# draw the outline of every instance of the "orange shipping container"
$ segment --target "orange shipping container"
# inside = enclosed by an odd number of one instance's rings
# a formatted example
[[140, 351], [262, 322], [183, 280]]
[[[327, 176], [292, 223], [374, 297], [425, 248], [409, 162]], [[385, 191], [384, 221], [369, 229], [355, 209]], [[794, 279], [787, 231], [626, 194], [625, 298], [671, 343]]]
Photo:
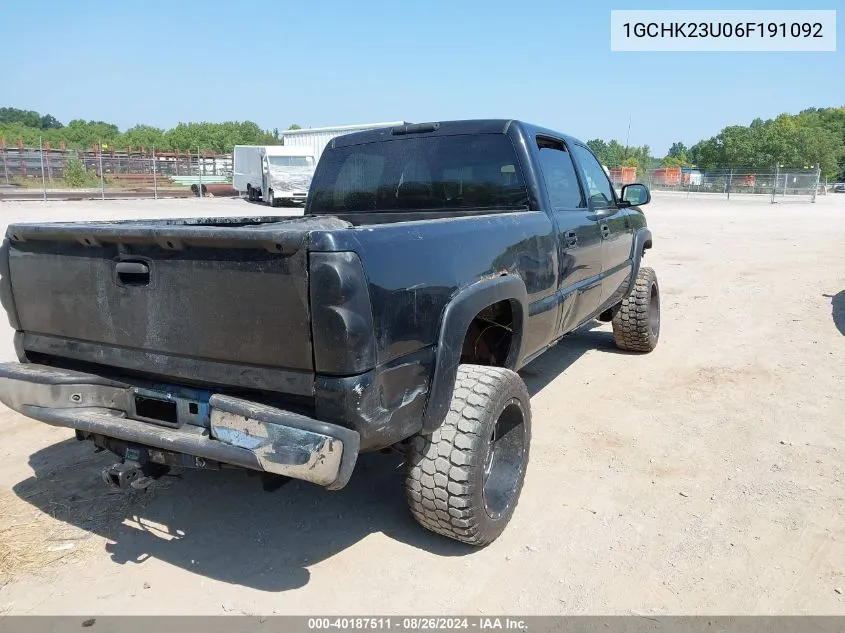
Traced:
[[668, 185], [679, 185], [681, 182], [681, 167], [672, 167], [670, 168], [664, 168], [656, 169], [653, 174], [653, 181], [655, 184]]
[[636, 181], [637, 167], [616, 167], [610, 169], [611, 180], [615, 183], [630, 184]]
[[666, 179], [665, 184], [670, 185], [679, 185], [681, 182], [681, 168], [679, 167], [666, 168]]

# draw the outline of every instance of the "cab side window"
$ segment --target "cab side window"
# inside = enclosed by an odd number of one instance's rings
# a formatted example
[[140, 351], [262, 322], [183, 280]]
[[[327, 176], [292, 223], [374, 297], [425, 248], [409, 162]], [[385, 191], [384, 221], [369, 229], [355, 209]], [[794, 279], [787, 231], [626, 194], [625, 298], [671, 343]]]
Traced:
[[578, 163], [585, 187], [592, 207], [598, 209], [611, 207], [615, 205], [615, 200], [611, 184], [606, 174], [598, 161], [589, 149], [576, 145], [572, 149]]
[[553, 209], [573, 209], [585, 206], [581, 190], [577, 179], [572, 160], [565, 144], [557, 139], [537, 138], [540, 165], [549, 195], [551, 205]]

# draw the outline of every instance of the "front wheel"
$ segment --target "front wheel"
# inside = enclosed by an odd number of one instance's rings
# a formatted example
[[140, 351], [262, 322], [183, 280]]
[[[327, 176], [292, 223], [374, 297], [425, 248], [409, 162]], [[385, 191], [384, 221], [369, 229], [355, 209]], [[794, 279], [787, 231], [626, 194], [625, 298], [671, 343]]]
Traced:
[[657, 346], [660, 330], [660, 297], [659, 288], [655, 271], [651, 268], [643, 267], [639, 270], [632, 293], [622, 301], [612, 320], [613, 333], [615, 342], [618, 348], [628, 351], [650, 352]]
[[407, 499], [413, 516], [424, 528], [471, 545], [482, 546], [491, 543], [502, 533], [513, 515], [523, 485], [529, 454], [531, 419], [529, 395], [523, 381], [515, 372], [502, 368], [471, 365], [460, 365], [449, 412], [440, 427], [431, 434], [414, 436], [407, 454], [405, 486]]

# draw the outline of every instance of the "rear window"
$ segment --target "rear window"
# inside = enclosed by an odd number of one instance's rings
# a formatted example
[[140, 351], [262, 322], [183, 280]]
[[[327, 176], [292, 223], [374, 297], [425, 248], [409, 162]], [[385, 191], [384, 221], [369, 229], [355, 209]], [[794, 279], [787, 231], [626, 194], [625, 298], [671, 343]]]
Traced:
[[511, 141], [505, 135], [484, 135], [428, 136], [410, 136], [393, 140], [327, 149], [321, 158], [309, 194], [309, 214], [333, 214], [346, 212], [421, 211], [452, 209], [523, 209], [528, 207], [528, 195]]

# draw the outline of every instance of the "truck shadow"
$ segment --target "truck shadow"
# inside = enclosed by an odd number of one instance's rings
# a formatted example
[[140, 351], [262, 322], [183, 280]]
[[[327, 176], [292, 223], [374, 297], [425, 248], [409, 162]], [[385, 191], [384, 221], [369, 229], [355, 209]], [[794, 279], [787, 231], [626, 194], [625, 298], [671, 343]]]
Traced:
[[832, 309], [832, 317], [835, 325], [841, 334], [845, 336], [845, 289], [834, 295], [823, 295], [823, 296], [831, 299]]
[[565, 337], [535, 360], [524, 367], [520, 373], [532, 397], [536, 395], [558, 376], [565, 371], [586, 353], [591, 350], [599, 350], [603, 352], [615, 354], [628, 354], [616, 347], [608, 325], [596, 320], [592, 320]]
[[[16, 495], [48, 515], [108, 540], [104, 548], [115, 564], [140, 565], [153, 558], [211, 579], [270, 592], [286, 591], [304, 586], [310, 581], [310, 567], [343, 551], [370, 535], [379, 532], [397, 541], [440, 556], [464, 556], [477, 550], [426, 531], [411, 518], [404, 499], [402, 457], [397, 454], [362, 454], [348, 487], [334, 493], [295, 480], [273, 493], [264, 492], [256, 479], [247, 477], [243, 471], [204, 472], [188, 470], [163, 478], [152, 492], [111, 492], [100, 479], [100, 470], [118, 460], [107, 452], [95, 453], [91, 444], [68, 439], [34, 452], [28, 460], [34, 475], [12, 486]], [[609, 332], [592, 330], [602, 324], [592, 322], [571, 335], [526, 368], [523, 376], [533, 396], [591, 348], [616, 352]]]
[[100, 478], [100, 469], [118, 460], [107, 453], [94, 454], [91, 444], [70, 439], [44, 448], [29, 457], [35, 475], [13, 486], [16, 495], [45, 513], [108, 540], [105, 547], [113, 562], [123, 565], [142, 565], [147, 559], [156, 559], [212, 579], [274, 593], [304, 586], [310, 579], [309, 567], [342, 551], [378, 531], [402, 543], [442, 556], [463, 556], [476, 550], [426, 531], [411, 518], [404, 499], [401, 457], [397, 454], [363, 454], [348, 487], [334, 493], [294, 480], [274, 493], [263, 492], [258, 480], [236, 470], [216, 472], [181, 471], [177, 477], [165, 477], [153, 492], [110, 493]]

